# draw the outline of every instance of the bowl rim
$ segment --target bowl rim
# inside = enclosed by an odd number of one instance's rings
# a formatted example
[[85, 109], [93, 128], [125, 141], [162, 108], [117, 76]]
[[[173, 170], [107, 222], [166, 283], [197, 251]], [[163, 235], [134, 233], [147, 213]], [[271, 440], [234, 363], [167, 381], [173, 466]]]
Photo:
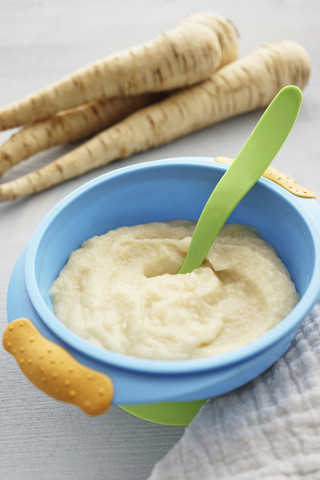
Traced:
[[[162, 167], [193, 166], [201, 168], [211, 168], [223, 172], [229, 167], [208, 157], [191, 156], [169, 158], [139, 163], [119, 168], [101, 175], [87, 182], [70, 193], [54, 206], [40, 223], [27, 245], [24, 271], [26, 287], [33, 307], [42, 321], [49, 330], [61, 343], [74, 352], [101, 364], [132, 371], [163, 375], [196, 373], [202, 371], [223, 369], [235, 364], [239, 364], [251, 358], [261, 354], [284, 339], [289, 332], [296, 329], [318, 300], [320, 293], [320, 207], [314, 199], [304, 199], [295, 196], [270, 180], [262, 177], [258, 180], [259, 184], [279, 195], [299, 212], [303, 217], [311, 232], [315, 253], [315, 264], [311, 279], [307, 289], [295, 308], [277, 325], [263, 336], [240, 348], [223, 354], [198, 359], [180, 360], [155, 360], [138, 358], [109, 351], [98, 347], [81, 338], [62, 324], [48, 307], [41, 294], [36, 281], [35, 262], [38, 248], [43, 236], [55, 217], [68, 207], [70, 203], [102, 183], [109, 182], [116, 177], [141, 170]], [[315, 220], [314, 214], [318, 216], [318, 224]], [[314, 241], [318, 235], [319, 242]]]

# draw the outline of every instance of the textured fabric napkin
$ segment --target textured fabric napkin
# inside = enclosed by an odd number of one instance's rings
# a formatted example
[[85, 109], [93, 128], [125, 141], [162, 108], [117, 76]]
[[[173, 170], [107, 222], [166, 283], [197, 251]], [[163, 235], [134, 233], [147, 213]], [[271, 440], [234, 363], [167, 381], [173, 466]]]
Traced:
[[223, 479], [244, 480], [306, 480], [320, 480], [320, 304], [317, 304], [311, 313], [304, 321], [290, 348], [284, 356], [257, 379], [235, 391], [210, 400], [202, 408], [191, 424], [186, 429], [181, 439], [154, 468], [149, 480], [208, 480]]

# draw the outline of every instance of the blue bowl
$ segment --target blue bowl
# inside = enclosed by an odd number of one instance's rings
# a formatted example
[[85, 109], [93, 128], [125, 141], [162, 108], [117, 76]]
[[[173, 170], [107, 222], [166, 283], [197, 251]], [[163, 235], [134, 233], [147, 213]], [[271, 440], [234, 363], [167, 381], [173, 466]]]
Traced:
[[[229, 222], [255, 226], [265, 240], [274, 246], [291, 275], [300, 296], [300, 301], [291, 313], [273, 329], [257, 340], [235, 351], [215, 357], [184, 361], [153, 361], [125, 356], [95, 347], [68, 330], [54, 315], [49, 294], [49, 288], [65, 264], [71, 252], [79, 247], [84, 240], [121, 226], [177, 219], [197, 220], [210, 194], [227, 167], [208, 158], [190, 157], [155, 161], [118, 169], [94, 179], [72, 193], [54, 207], [41, 223], [20, 256], [10, 279], [7, 308], [9, 321], [22, 317], [28, 317], [44, 336], [66, 348], [78, 361], [111, 377], [114, 385], [114, 402], [139, 415], [141, 405], [150, 404], [198, 401], [230, 391], [252, 380], [268, 368], [287, 350], [301, 323], [320, 296], [320, 207], [314, 199], [306, 199], [295, 196], [269, 180], [262, 177], [240, 203], [229, 218]], [[149, 411], [148, 419], [153, 419]]]

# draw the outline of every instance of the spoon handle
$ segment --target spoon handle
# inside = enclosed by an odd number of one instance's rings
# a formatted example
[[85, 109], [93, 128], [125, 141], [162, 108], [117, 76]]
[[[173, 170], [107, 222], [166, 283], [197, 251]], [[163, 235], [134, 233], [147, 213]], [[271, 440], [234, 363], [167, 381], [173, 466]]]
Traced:
[[202, 212], [195, 228], [187, 255], [179, 273], [188, 273], [201, 266], [214, 240], [229, 216], [244, 196], [250, 190], [267, 168], [281, 147], [288, 135], [298, 115], [302, 100], [302, 94], [299, 88], [292, 85], [282, 88], [265, 111], [249, 137], [234, 161], [215, 187]]

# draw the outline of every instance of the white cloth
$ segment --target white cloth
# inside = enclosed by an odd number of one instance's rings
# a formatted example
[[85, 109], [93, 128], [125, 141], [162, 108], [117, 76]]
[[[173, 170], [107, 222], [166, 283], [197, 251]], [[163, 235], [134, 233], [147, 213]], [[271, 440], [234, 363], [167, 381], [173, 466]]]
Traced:
[[181, 439], [154, 468], [149, 480], [213, 480], [217, 479], [248, 480], [307, 480], [320, 480], [320, 304], [317, 304], [311, 313], [304, 321], [290, 348], [285, 355], [257, 379], [235, 391], [210, 400], [202, 408], [191, 424], [186, 429]]

